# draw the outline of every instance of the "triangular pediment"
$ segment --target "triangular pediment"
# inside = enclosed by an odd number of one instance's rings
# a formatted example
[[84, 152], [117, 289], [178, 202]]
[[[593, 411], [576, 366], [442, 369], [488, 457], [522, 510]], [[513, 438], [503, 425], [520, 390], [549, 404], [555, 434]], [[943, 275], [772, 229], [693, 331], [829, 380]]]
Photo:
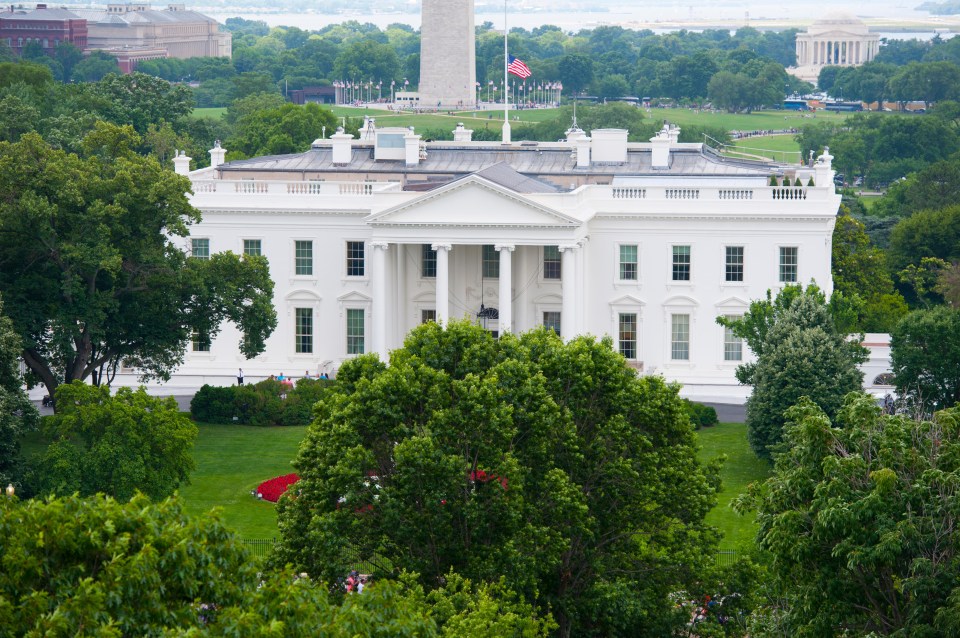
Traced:
[[399, 206], [374, 214], [367, 219], [372, 226], [427, 226], [488, 227], [575, 228], [583, 224], [580, 220], [531, 200], [523, 195], [474, 174], [424, 194]]

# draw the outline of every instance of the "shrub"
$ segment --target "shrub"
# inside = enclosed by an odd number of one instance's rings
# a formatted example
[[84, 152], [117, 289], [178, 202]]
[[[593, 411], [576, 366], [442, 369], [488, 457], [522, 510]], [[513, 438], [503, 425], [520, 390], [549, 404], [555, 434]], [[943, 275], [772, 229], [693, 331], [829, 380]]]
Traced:
[[684, 403], [692, 423], [696, 429], [712, 426], [718, 424], [718, 418], [715, 408], [684, 399]]
[[191, 401], [190, 411], [193, 418], [198, 421], [209, 423], [231, 423], [236, 415], [234, 387], [223, 387], [204, 385], [195, 395]]

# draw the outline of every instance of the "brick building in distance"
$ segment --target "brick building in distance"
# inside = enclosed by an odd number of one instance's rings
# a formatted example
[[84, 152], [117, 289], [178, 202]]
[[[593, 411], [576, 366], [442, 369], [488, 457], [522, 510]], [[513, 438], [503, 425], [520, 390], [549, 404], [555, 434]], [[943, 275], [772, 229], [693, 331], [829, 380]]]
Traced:
[[55, 9], [39, 3], [34, 10], [15, 9], [11, 6], [0, 13], [0, 41], [8, 44], [15, 55], [22, 55], [23, 47], [31, 41], [40, 42], [46, 53], [52, 56], [61, 42], [68, 42], [88, 53], [93, 50], [105, 51], [117, 57], [120, 68], [124, 73], [132, 72], [140, 60], [161, 58], [230, 57], [232, 52], [232, 35], [228, 32], [220, 32], [218, 22], [197, 12], [187, 10], [183, 4], [169, 4], [165, 10], [153, 10], [149, 4], [133, 4], [108, 4], [105, 9]]
[[67, 42], [81, 49], [87, 48], [88, 34], [87, 20], [68, 10], [62, 9], [48, 9], [45, 4], [38, 4], [35, 10], [28, 12], [16, 11], [11, 7], [0, 13], [0, 42], [5, 42], [16, 56], [20, 56], [24, 47], [32, 41], [39, 42], [49, 55], [53, 55], [58, 44]]

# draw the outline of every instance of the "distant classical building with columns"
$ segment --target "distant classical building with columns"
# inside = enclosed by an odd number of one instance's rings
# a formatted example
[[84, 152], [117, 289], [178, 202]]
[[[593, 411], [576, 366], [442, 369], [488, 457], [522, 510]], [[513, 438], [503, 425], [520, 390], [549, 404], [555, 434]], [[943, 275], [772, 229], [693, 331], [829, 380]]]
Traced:
[[816, 84], [821, 70], [826, 66], [859, 66], [873, 60], [879, 51], [880, 38], [879, 34], [869, 32], [867, 25], [862, 21], [849, 15], [839, 14], [832, 14], [813, 23], [805, 33], [796, 35], [796, 46], [797, 66], [788, 70], [788, 72], [806, 81]]
[[628, 143], [626, 129], [570, 130], [565, 140], [553, 142], [471, 142], [471, 132], [458, 125], [454, 141], [425, 143], [410, 128], [370, 128], [357, 138], [340, 131], [301, 153], [224, 162], [224, 148], [212, 149], [212, 167], [189, 172], [189, 158], [178, 156], [173, 162], [192, 182], [191, 202], [202, 212], [203, 221], [192, 226], [184, 247], [197, 259], [223, 250], [268, 257], [279, 323], [263, 354], [248, 362], [240, 352], [241, 333], [231, 324], [212, 340], [197, 334], [173, 385], [228, 384], [241, 366], [251, 381], [282, 372], [289, 377], [335, 372], [345, 359], [373, 351], [385, 360], [417, 324], [466, 318], [497, 334], [548, 327], [568, 339], [584, 334], [611, 337], [613, 346], [641, 374], [656, 374], [684, 384], [688, 394], [705, 400], [747, 396], [733, 375], [736, 367], [753, 356], [743, 343], [714, 320], [719, 315], [739, 316], [748, 310], [750, 301], [791, 283], [814, 281], [831, 293], [831, 238], [839, 205], [829, 153], [810, 166], [789, 166], [724, 158], [702, 144], [678, 143], [678, 129], [664, 129], [647, 143]]

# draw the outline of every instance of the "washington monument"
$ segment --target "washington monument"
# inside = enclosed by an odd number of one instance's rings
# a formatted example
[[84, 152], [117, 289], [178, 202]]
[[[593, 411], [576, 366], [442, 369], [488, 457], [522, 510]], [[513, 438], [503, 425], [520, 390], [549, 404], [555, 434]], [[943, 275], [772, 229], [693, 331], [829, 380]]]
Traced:
[[476, 77], [474, 0], [422, 0], [421, 49], [421, 59], [419, 93], [419, 103], [421, 107], [462, 108], [472, 107], [476, 101]]

